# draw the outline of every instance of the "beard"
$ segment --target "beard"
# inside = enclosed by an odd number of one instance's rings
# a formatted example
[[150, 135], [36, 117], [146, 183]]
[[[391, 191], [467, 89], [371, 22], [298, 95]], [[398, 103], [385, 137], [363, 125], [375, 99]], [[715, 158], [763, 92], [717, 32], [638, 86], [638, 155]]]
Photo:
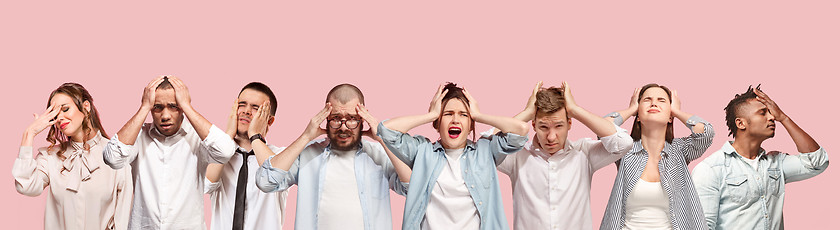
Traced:
[[[360, 129], [358, 133], [356, 130], [335, 130], [327, 129], [328, 135], [330, 139], [330, 145], [332, 149], [343, 151], [347, 151], [352, 150], [357, 148], [361, 140], [360, 135]], [[341, 142], [337, 139], [339, 135], [348, 135], [351, 140], [348, 142]]]

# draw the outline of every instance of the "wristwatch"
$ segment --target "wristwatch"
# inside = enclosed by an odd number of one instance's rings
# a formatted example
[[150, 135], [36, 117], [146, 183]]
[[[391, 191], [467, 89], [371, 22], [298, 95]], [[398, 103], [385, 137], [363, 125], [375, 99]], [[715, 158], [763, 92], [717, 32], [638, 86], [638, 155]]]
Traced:
[[264, 143], [266, 143], [266, 142], [262, 135], [258, 133], [259, 134], [252, 135], [249, 139], [252, 143], [255, 140], [260, 140]]

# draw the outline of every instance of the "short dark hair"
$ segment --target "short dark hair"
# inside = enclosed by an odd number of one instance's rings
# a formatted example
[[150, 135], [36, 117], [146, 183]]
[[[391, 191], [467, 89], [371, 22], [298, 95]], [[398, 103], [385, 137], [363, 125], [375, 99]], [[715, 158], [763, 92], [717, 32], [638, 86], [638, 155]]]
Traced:
[[174, 88], [169, 80], [169, 78], [165, 76], [164, 76], [163, 80], [156, 88], [156, 90], [160, 89], [161, 90], [170, 89], [174, 89]]
[[[659, 88], [665, 91], [668, 96], [669, 103], [671, 103], [671, 92], [668, 88], [663, 85], [659, 85], [655, 83], [651, 83], [644, 86], [640, 89], [639, 96], [636, 103], [640, 103], [642, 99], [642, 95], [643, 95], [645, 91], [651, 88]], [[639, 141], [641, 138], [641, 123], [638, 119], [638, 114], [634, 121], [633, 126], [631, 132], [631, 138], [635, 141]], [[673, 121], [667, 124], [666, 130], [666, 134], [665, 138], [668, 143], [671, 143], [674, 138]]]
[[364, 98], [363, 94], [359, 88], [351, 84], [347, 83], [343, 83], [335, 86], [331, 89], [327, 95], [325, 102], [329, 102], [332, 97], [342, 103], [346, 103], [353, 99], [359, 98], [359, 104], [365, 105]]
[[[757, 97], [751, 84], [747, 90], [747, 91], [741, 94], [736, 94], [734, 98], [730, 101], [724, 109], [725, 113], [726, 124], [729, 131], [729, 135], [734, 138], [738, 129], [735, 121], [741, 111], [742, 106], [748, 102], [748, 100], [757, 98]], [[754, 88], [756, 90], [760, 90], [760, 84]]]
[[277, 106], [278, 106], [277, 100], [274, 94], [270, 88], [266, 85], [260, 82], [251, 82], [244, 86], [239, 93], [240, 95], [245, 89], [250, 89], [258, 91], [268, 96], [269, 98], [270, 103], [271, 107], [271, 111], [270, 111], [273, 116], [276, 115]]

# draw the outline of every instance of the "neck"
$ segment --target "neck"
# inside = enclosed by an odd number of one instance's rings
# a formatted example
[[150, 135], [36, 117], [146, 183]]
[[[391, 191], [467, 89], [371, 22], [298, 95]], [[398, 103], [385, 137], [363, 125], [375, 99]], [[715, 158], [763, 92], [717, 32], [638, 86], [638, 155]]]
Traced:
[[240, 133], [238, 131], [234, 138], [234, 140], [237, 144], [240, 147], [247, 151], [250, 151], [252, 148], [250, 139], [247, 137], [247, 133]]
[[660, 128], [648, 128], [642, 127], [641, 141], [643, 148], [647, 151], [649, 155], [653, 153], [659, 157], [661, 152], [664, 147], [666, 140], [665, 141], [666, 135], [666, 129], [664, 126]]
[[[71, 141], [78, 142], [85, 142], [88, 140], [92, 139], [94, 137], [91, 135], [87, 135], [87, 138], [85, 138], [86, 134], [83, 131], [79, 131], [78, 133], [69, 137]], [[90, 130], [87, 134], [94, 133], [95, 130]]]
[[746, 158], [750, 159], [754, 159], [758, 156], [759, 152], [760, 146], [763, 141], [759, 139], [742, 134], [733, 141], [732, 145], [736, 152], [740, 155]]

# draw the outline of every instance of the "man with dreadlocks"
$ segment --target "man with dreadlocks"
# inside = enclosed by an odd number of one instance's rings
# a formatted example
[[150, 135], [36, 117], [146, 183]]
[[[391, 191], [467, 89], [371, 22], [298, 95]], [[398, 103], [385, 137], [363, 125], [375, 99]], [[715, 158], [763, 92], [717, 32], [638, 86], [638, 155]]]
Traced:
[[[712, 229], [784, 229], [784, 223], [782, 215], [786, 183], [804, 180], [815, 176], [826, 170], [829, 161], [826, 151], [807, 133], [782, 111], [776, 103], [758, 88], [749, 87], [746, 92], [735, 96], [725, 108], [727, 126], [735, 141], [727, 141], [722, 148], [705, 159], [695, 167], [692, 175], [708, 225]], [[767, 152], [761, 148], [762, 142], [774, 136], [777, 122], [781, 123], [796, 145], [798, 156], [776, 151]]]

